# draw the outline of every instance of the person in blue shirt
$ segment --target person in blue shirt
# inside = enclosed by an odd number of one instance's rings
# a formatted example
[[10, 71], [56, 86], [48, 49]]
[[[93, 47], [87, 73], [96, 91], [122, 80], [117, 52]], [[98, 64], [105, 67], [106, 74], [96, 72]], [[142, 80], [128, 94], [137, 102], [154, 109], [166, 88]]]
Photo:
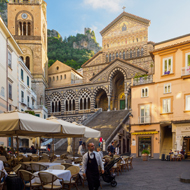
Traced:
[[110, 151], [113, 155], [115, 152], [115, 150], [114, 143], [113, 141], [110, 147]]
[[82, 139], [80, 139], [79, 142], [79, 146], [82, 145]]

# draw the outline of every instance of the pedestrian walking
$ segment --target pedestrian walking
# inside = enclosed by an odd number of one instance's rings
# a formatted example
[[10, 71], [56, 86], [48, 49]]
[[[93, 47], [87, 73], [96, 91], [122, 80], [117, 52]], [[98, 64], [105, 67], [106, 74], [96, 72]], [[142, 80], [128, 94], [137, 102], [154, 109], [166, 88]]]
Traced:
[[99, 168], [100, 166], [102, 174], [104, 173], [104, 166], [100, 156], [97, 152], [93, 151], [95, 150], [95, 147], [93, 143], [89, 143], [88, 146], [88, 151], [83, 157], [83, 162], [82, 171], [84, 179], [86, 176], [87, 178], [89, 190], [98, 190], [100, 185], [100, 175], [98, 167]]

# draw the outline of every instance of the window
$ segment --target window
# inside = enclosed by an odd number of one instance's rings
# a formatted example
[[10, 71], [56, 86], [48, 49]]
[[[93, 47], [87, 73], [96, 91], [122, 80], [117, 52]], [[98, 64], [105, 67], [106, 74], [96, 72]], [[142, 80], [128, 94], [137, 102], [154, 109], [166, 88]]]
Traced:
[[111, 54], [109, 54], [109, 62], [111, 62]]
[[168, 99], [163, 99], [163, 113], [170, 113], [171, 111], [171, 99], [170, 98]]
[[49, 77], [49, 82], [51, 82], [51, 77]]
[[108, 55], [106, 55], [106, 62], [108, 62]]
[[13, 85], [9, 84], [9, 99], [12, 99], [12, 86]]
[[126, 31], [127, 29], [127, 28], [126, 24], [123, 24], [122, 29], [122, 31]]
[[44, 119], [46, 119], [46, 115], [44, 115]]
[[29, 77], [27, 75], [27, 86], [29, 87], [30, 86], [29, 83]]
[[164, 93], [171, 93], [171, 84], [169, 83], [170, 84], [165, 84], [164, 87]]
[[140, 107], [140, 123], [150, 123], [150, 105], [143, 105], [141, 106]]
[[12, 109], [12, 107], [9, 103], [9, 111], [13, 110]]
[[115, 58], [115, 54], [113, 54], [113, 61]]
[[148, 88], [142, 88], [141, 91], [141, 97], [148, 97]]
[[138, 48], [137, 53], [137, 57], [141, 56], [140, 55], [140, 50]]
[[122, 53], [120, 51], [119, 58], [121, 58], [122, 57]]
[[190, 53], [187, 53], [186, 56], [186, 67], [189, 67], [190, 65]]
[[40, 117], [40, 114], [35, 114], [35, 116]]
[[28, 21], [28, 36], [32, 35], [31, 34], [31, 25]]
[[186, 98], [186, 105], [185, 110], [189, 110], [190, 112], [190, 95], [187, 95]]
[[125, 59], [125, 50], [123, 53], [123, 59]]
[[22, 68], [21, 71], [21, 80], [24, 81], [24, 73]]
[[116, 53], [116, 58], [118, 58], [118, 53]]
[[29, 108], [30, 104], [29, 106], [30, 102], [30, 98], [31, 97], [27, 96], [27, 105]]
[[59, 70], [59, 67], [57, 67], [57, 70]]
[[141, 48], [141, 55], [142, 57], [144, 53], [144, 49], [142, 48]]
[[5, 97], [5, 91], [4, 87], [1, 87], [1, 96], [4, 97]]
[[62, 80], [62, 74], [60, 77], [60, 80]]
[[173, 62], [172, 64], [173, 61], [171, 56], [170, 58], [167, 58], [163, 59], [163, 73], [164, 75], [172, 73]]
[[53, 77], [53, 81], [55, 81], [55, 77]]
[[11, 69], [12, 67], [12, 55], [8, 50], [8, 65]]
[[30, 71], [30, 57], [27, 56], [26, 59], [26, 66]]
[[66, 74], [64, 74], [64, 79], [66, 79]]
[[57, 77], [57, 81], [59, 79], [58, 75]]

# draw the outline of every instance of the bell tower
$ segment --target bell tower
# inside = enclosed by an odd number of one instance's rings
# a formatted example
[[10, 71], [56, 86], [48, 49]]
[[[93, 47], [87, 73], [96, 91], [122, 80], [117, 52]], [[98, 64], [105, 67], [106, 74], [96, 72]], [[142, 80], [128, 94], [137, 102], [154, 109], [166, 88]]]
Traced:
[[45, 105], [45, 90], [47, 87], [47, 73], [48, 69], [47, 46], [47, 30], [46, 7], [47, 5], [45, 1], [41, 0], [9, 0], [8, 7], [8, 28], [14, 37], [24, 53], [21, 58], [24, 62], [30, 71], [33, 77], [32, 84], [32, 88], [37, 95], [37, 105]]

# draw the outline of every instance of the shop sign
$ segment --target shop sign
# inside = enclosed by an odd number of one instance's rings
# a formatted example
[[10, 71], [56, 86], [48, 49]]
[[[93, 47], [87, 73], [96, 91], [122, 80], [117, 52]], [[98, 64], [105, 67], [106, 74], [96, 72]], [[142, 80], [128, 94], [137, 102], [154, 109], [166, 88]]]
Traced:
[[136, 141], [134, 139], [132, 142], [132, 146], [136, 146]]

